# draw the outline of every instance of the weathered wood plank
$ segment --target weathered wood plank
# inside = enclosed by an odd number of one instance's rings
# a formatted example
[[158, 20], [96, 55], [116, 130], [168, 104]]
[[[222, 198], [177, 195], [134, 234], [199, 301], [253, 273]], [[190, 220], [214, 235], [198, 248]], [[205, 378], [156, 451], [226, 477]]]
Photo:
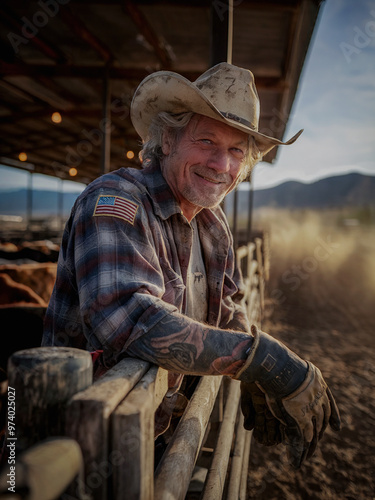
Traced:
[[248, 268], [249, 270], [248, 278], [251, 285], [254, 283], [254, 275], [255, 277], [258, 269], [258, 265], [257, 261], [253, 260], [252, 260]]
[[245, 441], [242, 466], [241, 480], [240, 485], [239, 500], [247, 500], [247, 483], [249, 468], [249, 463], [250, 451], [251, 445], [252, 431], [250, 431], [245, 433]]
[[237, 265], [240, 266], [240, 261], [248, 255], [248, 247], [245, 245], [240, 247], [236, 250]]
[[72, 396], [92, 384], [92, 362], [90, 353], [79, 349], [60, 347], [39, 347], [18, 351], [12, 354], [8, 361], [8, 369], [9, 387], [14, 388], [16, 401], [15, 424], [17, 431], [17, 452], [23, 451], [45, 437], [63, 435], [65, 422], [64, 417], [65, 405]]
[[154, 500], [184, 500], [190, 481], [194, 467], [205, 432], [210, 415], [212, 411], [219, 388], [222, 380], [222, 376], [204, 376], [200, 381], [180, 421], [155, 473]]
[[202, 500], [217, 500], [222, 498], [226, 477], [233, 437], [240, 396], [240, 382], [232, 379], [230, 384], [228, 397], [225, 405], [223, 422], [220, 428], [219, 434], [210, 469], [207, 476], [202, 496]]
[[244, 450], [246, 439], [246, 434], [247, 432], [243, 425], [244, 421], [243, 414], [239, 405], [238, 412], [235, 441], [233, 453], [231, 461], [230, 472], [228, 482], [228, 487], [226, 493], [226, 499], [229, 500], [237, 499], [239, 495], [240, 486], [242, 474], [242, 468], [244, 456]]
[[[79, 445], [73, 440], [66, 438], [56, 438], [43, 441], [31, 447], [16, 457], [15, 474], [16, 481], [15, 492], [27, 492], [27, 500], [49, 500], [59, 498], [76, 476], [83, 472], [83, 463], [81, 451]], [[0, 477], [0, 498], [4, 498], [4, 492], [8, 492], [9, 482], [8, 469], [4, 469]], [[15, 498], [20, 498], [16, 493], [10, 493]], [[78, 497], [83, 500], [82, 496]], [[25, 498], [23, 494], [21, 498]]]
[[255, 239], [256, 247], [256, 257], [258, 264], [259, 284], [259, 288], [260, 302], [261, 312], [265, 311], [264, 310], [264, 291], [265, 287], [264, 282], [263, 261], [262, 248], [262, 242], [261, 238], [257, 238]]
[[86, 491], [91, 494], [94, 500], [107, 500], [107, 480], [111, 476], [114, 466], [121, 457], [109, 451], [109, 428], [110, 416], [114, 410], [133, 388], [150, 367], [150, 363], [137, 359], [127, 358], [122, 360], [89, 388], [73, 397], [68, 404], [66, 412], [66, 435], [75, 439], [80, 444], [84, 458], [85, 470], [85, 481]]
[[168, 371], [160, 367], [159, 367], [156, 374], [155, 380], [153, 397], [154, 405], [154, 413], [162, 401], [168, 390]]
[[247, 244], [250, 260], [254, 259], [253, 258], [253, 253], [255, 249], [255, 244], [253, 242], [249, 242], [251, 243], [248, 243], [248, 246]]
[[113, 497], [117, 500], [152, 500], [154, 487], [154, 419], [155, 411], [168, 389], [168, 372], [153, 365], [131, 392], [116, 409], [112, 416], [112, 452], [116, 452], [121, 458], [113, 469], [112, 486]]
[[258, 324], [260, 322], [261, 316], [261, 310], [259, 296], [259, 290], [257, 289], [253, 289], [250, 294], [247, 313], [248, 315], [249, 322]]

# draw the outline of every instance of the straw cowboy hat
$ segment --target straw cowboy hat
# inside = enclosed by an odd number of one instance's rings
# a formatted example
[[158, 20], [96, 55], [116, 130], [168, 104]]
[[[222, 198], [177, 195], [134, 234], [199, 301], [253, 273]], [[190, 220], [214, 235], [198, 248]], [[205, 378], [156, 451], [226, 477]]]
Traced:
[[154, 117], [161, 111], [176, 113], [189, 111], [206, 116], [227, 124], [254, 137], [263, 156], [277, 145], [288, 145], [293, 143], [303, 131], [301, 130], [286, 143], [274, 138], [258, 132], [260, 104], [254, 81], [254, 77], [251, 71], [226, 63], [219, 63], [205, 72], [194, 83], [179, 74], [169, 71], [160, 71], [149, 75], [139, 85], [133, 97], [131, 108], [131, 119], [136, 130], [143, 140], [147, 140], [149, 127]]

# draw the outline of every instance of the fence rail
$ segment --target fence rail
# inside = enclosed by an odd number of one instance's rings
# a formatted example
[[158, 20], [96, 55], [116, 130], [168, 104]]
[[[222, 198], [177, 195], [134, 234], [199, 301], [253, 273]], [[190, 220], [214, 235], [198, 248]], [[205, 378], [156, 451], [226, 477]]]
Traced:
[[[15, 424], [17, 437], [16, 446], [16, 492], [19, 498], [43, 500], [126, 500], [194, 500], [245, 499], [247, 482], [251, 435], [243, 426], [243, 418], [240, 409], [240, 383], [227, 377], [217, 376], [201, 377], [157, 466], [154, 460], [154, 428], [155, 412], [168, 391], [168, 372], [145, 361], [129, 358], [123, 360], [92, 384], [92, 367], [90, 354], [76, 349], [40, 347], [16, 352], [9, 358], [8, 381], [16, 391], [17, 407]], [[246, 289], [245, 302], [250, 322], [260, 323], [264, 306], [265, 264], [266, 255], [262, 237], [237, 249], [237, 261], [243, 272]], [[0, 475], [0, 500], [9, 498], [9, 464], [5, 460]], [[11, 493], [13, 500], [18, 497]]]

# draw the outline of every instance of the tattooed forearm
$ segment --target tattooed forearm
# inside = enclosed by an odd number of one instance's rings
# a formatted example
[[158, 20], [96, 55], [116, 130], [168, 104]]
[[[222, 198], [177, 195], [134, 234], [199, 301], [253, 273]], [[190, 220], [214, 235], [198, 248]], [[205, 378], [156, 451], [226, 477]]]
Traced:
[[126, 352], [132, 356], [148, 360], [168, 370], [188, 374], [202, 375], [206, 374], [215, 375], [213, 374], [234, 375], [243, 364], [247, 356], [246, 352], [252, 344], [253, 337], [245, 333], [216, 329], [191, 320], [185, 316], [177, 314], [172, 314], [167, 316], [154, 327], [142, 336], [130, 344]]

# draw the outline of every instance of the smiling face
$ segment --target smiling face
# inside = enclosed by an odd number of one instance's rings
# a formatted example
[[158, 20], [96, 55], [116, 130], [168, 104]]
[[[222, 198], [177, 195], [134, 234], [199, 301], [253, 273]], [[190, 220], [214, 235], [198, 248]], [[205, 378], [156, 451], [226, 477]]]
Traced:
[[175, 144], [168, 135], [164, 134], [162, 148], [164, 156], [161, 162], [161, 166], [163, 175], [180, 205], [185, 216], [189, 221], [203, 208], [212, 208], [220, 204], [226, 194], [234, 188], [240, 175], [245, 167], [245, 160], [248, 149], [248, 136], [242, 132], [216, 120], [200, 115], [194, 115], [179, 139]]

